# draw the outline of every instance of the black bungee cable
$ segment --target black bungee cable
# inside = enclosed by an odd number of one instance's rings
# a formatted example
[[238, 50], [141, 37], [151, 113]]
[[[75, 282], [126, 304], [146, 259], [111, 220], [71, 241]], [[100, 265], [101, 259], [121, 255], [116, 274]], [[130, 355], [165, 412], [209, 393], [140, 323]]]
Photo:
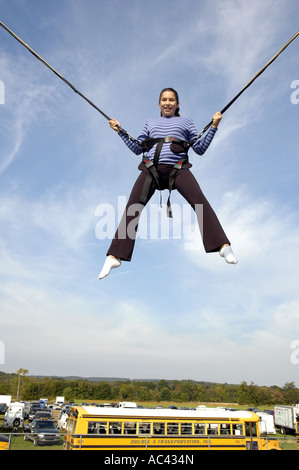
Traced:
[[[1, 26], [28, 50], [39, 60], [47, 67], [65, 83], [76, 93], [85, 100], [89, 104], [99, 112], [103, 117], [109, 121], [111, 118], [105, 113], [89, 99], [84, 95], [57, 71], [39, 55], [27, 44], [11, 30], [2, 22], [0, 20], [0, 26]], [[125, 134], [134, 141], [137, 141], [127, 132], [123, 128], [119, 127], [119, 131], [123, 132]]]
[[[289, 45], [299, 34], [298, 30], [291, 39], [272, 57], [259, 71], [242, 89], [221, 111], [221, 114], [225, 114], [224, 113], [240, 96], [266, 69]], [[210, 123], [206, 125], [204, 129], [201, 132], [190, 144], [190, 146], [204, 134], [209, 128], [213, 123], [213, 121], [210, 122]]]

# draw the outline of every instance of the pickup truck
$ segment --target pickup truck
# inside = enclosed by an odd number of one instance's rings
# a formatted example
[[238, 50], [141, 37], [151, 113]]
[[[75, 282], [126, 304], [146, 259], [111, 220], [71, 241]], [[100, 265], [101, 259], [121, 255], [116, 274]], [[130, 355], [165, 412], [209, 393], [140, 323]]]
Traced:
[[29, 424], [25, 424], [24, 429], [25, 433], [24, 440], [32, 440], [35, 446], [42, 444], [45, 445], [53, 444], [57, 444], [61, 443], [60, 433], [53, 421], [45, 420], [34, 420]]

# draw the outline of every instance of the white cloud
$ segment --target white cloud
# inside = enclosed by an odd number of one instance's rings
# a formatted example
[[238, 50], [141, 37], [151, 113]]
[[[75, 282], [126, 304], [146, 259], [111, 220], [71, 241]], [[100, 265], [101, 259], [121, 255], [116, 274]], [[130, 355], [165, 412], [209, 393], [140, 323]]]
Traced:
[[[294, 255], [296, 258], [296, 246], [298, 242], [297, 213], [291, 213], [289, 207], [285, 204], [276, 205], [274, 201], [262, 197], [256, 198], [247, 187], [239, 187], [232, 191], [228, 192], [223, 195], [222, 201], [217, 213], [219, 220], [225, 228], [236, 252], [240, 254], [240, 257], [243, 263], [262, 268], [265, 262], [273, 268], [276, 263], [278, 270], [281, 265], [285, 266], [290, 262], [294, 263]], [[190, 233], [196, 231], [197, 235], [193, 242], [187, 241], [189, 250], [196, 250], [200, 243], [200, 235], [198, 231], [191, 226]], [[189, 253], [187, 249], [186, 253], [187, 257]]]

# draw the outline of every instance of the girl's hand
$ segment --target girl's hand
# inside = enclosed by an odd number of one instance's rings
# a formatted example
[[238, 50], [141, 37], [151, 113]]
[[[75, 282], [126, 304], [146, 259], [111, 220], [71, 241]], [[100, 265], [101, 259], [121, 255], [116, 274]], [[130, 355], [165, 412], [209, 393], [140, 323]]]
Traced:
[[216, 112], [213, 117], [212, 120], [213, 120], [213, 124], [212, 126], [213, 128], [217, 128], [222, 118], [222, 114], [220, 112]]
[[116, 120], [115, 119], [111, 119], [110, 121], [109, 119], [109, 124], [111, 128], [117, 132], [119, 132], [119, 131], [121, 127], [120, 123]]

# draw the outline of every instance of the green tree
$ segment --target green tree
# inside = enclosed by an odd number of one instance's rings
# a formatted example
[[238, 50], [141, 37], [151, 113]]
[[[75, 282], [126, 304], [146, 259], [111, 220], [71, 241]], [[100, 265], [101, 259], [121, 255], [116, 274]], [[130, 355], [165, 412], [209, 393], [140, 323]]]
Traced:
[[26, 384], [26, 388], [24, 389], [23, 396], [24, 400], [35, 400], [39, 398], [39, 394], [38, 385], [35, 381], [31, 380]]
[[295, 404], [299, 402], [299, 392], [297, 388], [296, 387], [294, 382], [288, 382], [284, 384], [283, 389], [283, 393], [285, 401], [286, 404], [290, 405]]
[[169, 390], [169, 385], [167, 381], [165, 379], [161, 379], [159, 382], [157, 387], [160, 392], [163, 388], [168, 388]]
[[111, 388], [108, 382], [101, 382], [95, 386], [95, 398], [98, 399], [109, 399], [111, 396]]
[[180, 386], [180, 391], [181, 395], [183, 395], [182, 401], [195, 401], [197, 398], [197, 388], [195, 384], [191, 384], [193, 383], [186, 381], [188, 382], [183, 382]]
[[133, 400], [135, 397], [134, 388], [129, 384], [123, 384], [120, 389], [120, 398], [123, 400]]
[[171, 399], [171, 392], [169, 388], [167, 387], [163, 387], [160, 391], [160, 401], [170, 401]]
[[63, 396], [64, 396], [66, 401], [73, 401], [74, 397], [73, 391], [72, 387], [68, 386], [63, 390]]
[[142, 401], [149, 401], [151, 396], [151, 390], [150, 390], [146, 387], [143, 386], [138, 388], [138, 399]]
[[249, 388], [246, 381], [242, 381], [238, 389], [237, 398], [238, 396], [238, 403], [241, 405], [248, 404], [249, 402]]

